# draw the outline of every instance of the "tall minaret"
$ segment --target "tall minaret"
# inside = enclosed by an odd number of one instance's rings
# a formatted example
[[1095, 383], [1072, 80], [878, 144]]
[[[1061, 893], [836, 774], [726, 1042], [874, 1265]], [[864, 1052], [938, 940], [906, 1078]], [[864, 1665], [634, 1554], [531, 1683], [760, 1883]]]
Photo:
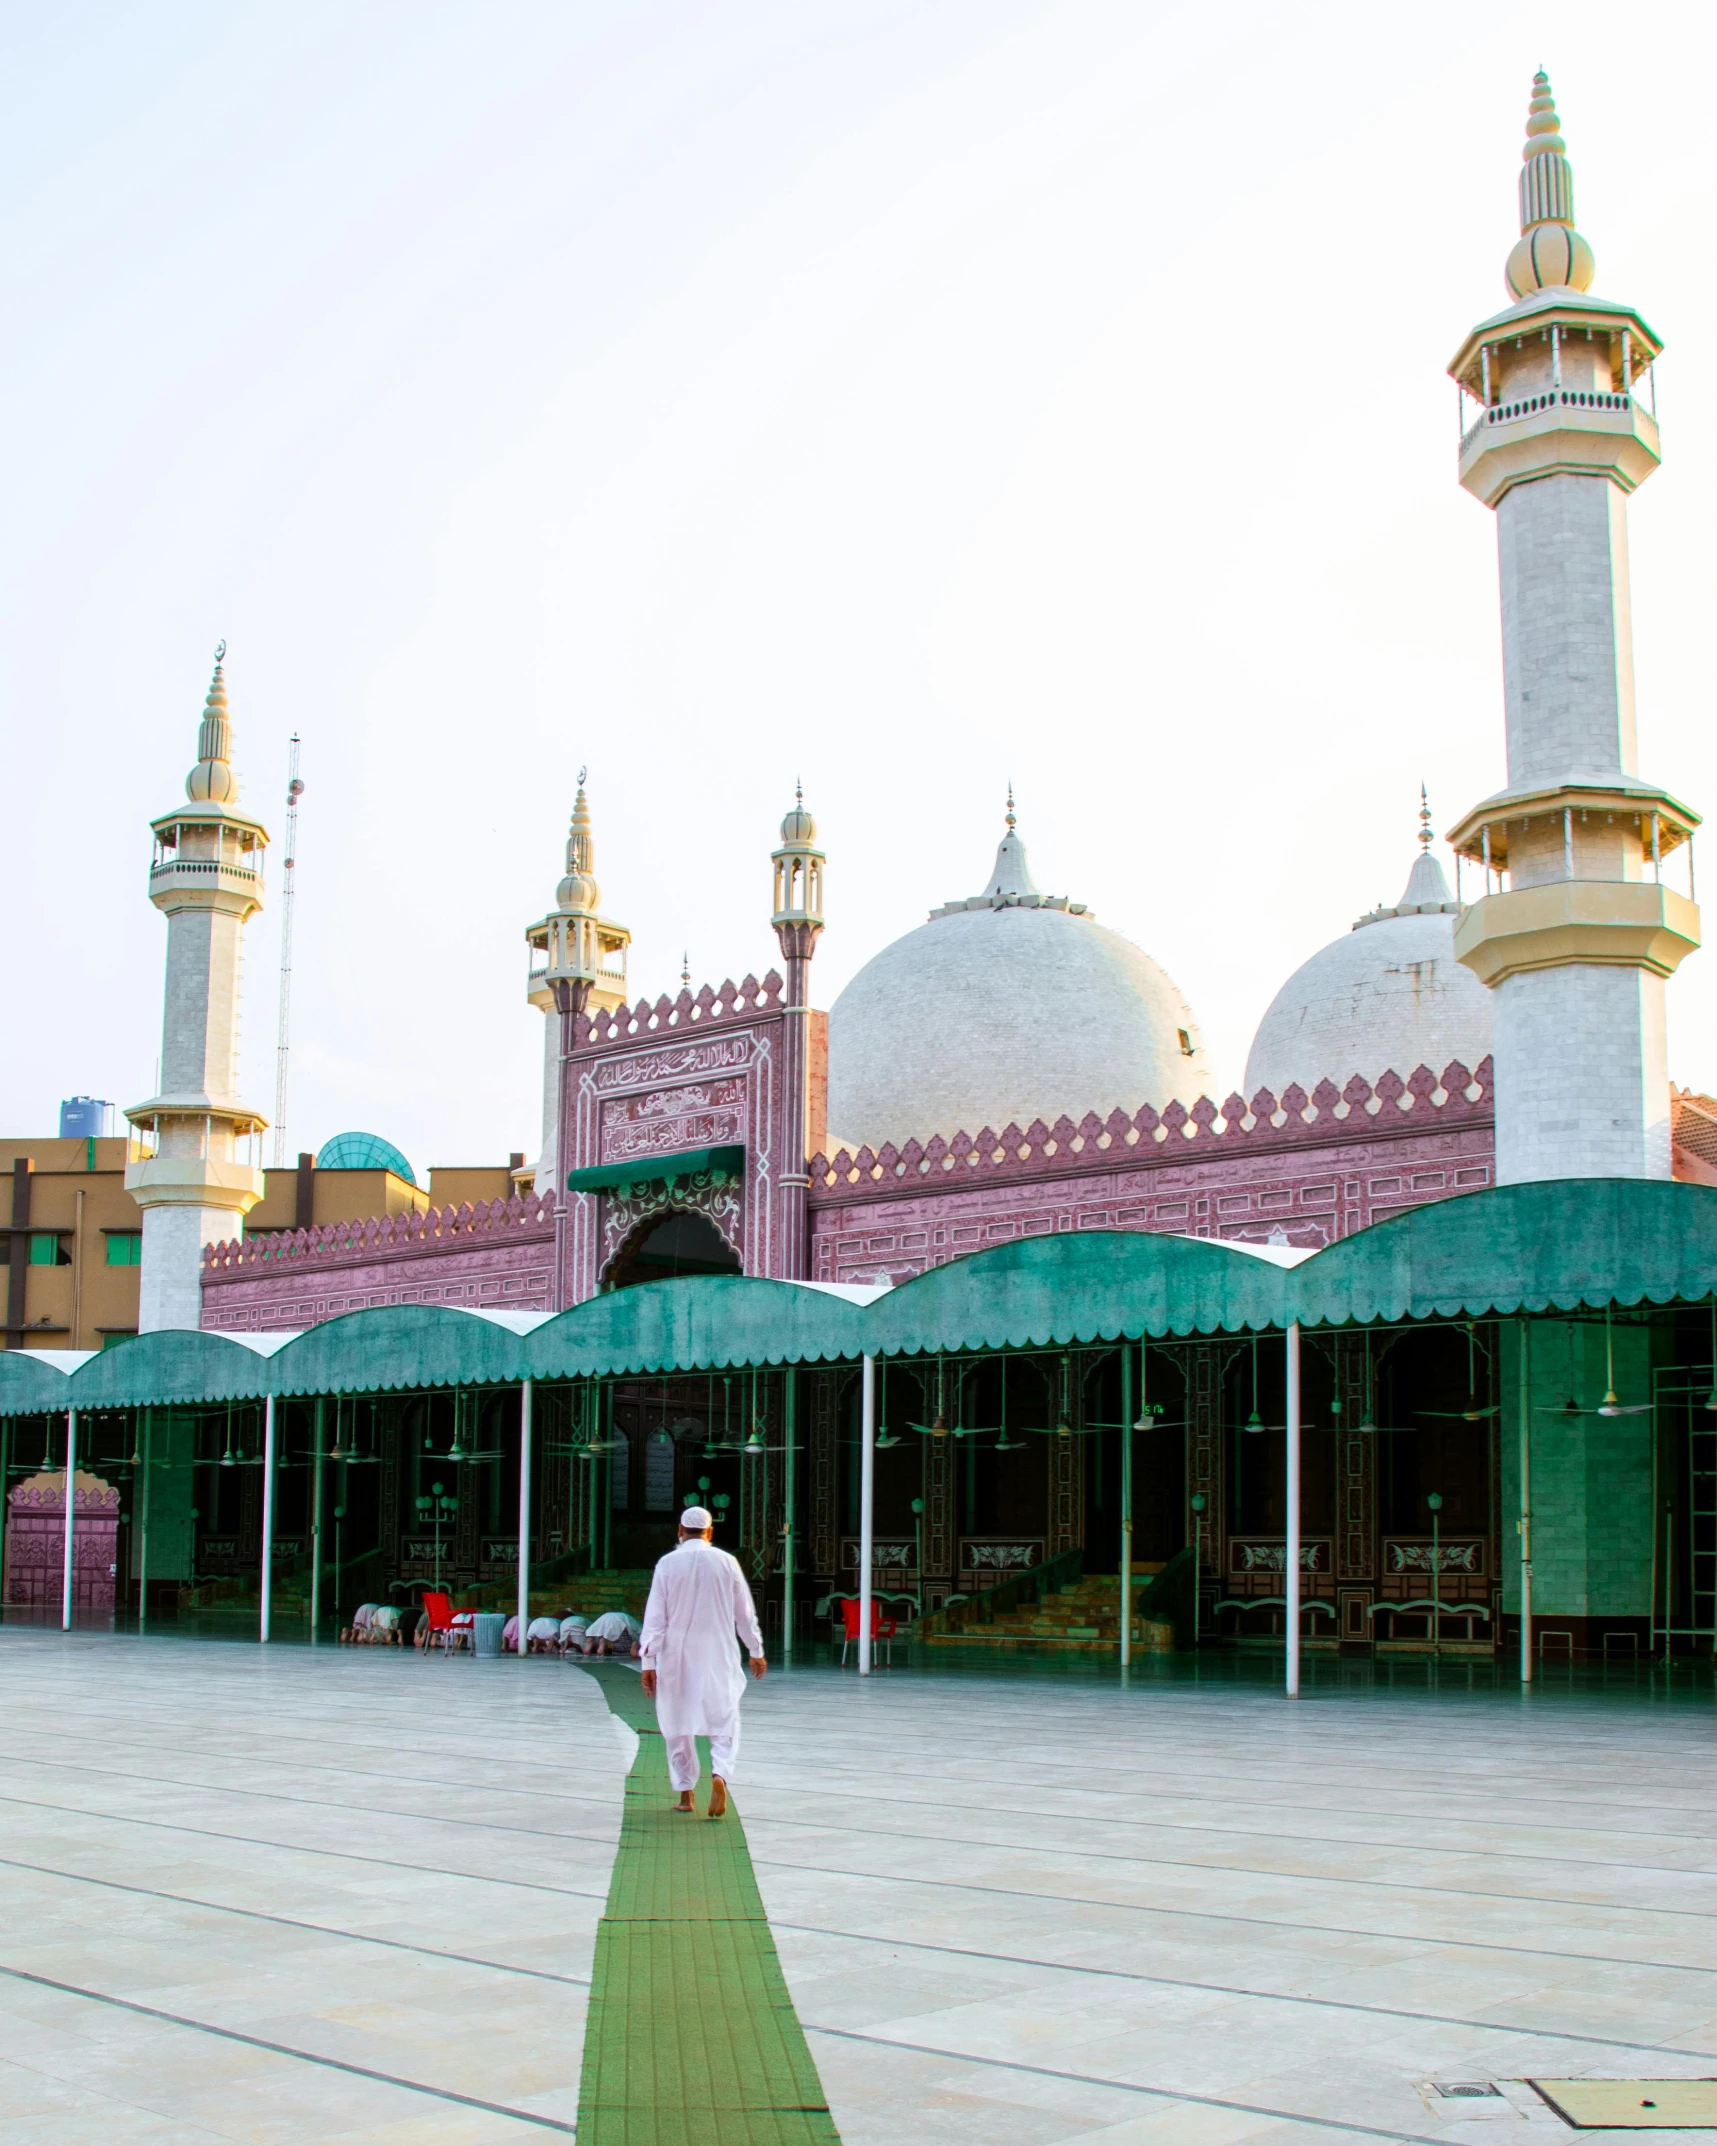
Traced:
[[197, 761], [186, 780], [187, 803], [155, 821], [149, 898], [169, 919], [160, 1093], [126, 1112], [133, 1125], [154, 1135], [154, 1154], [127, 1167], [126, 1183], [143, 1211], [139, 1331], [199, 1326], [201, 1307], [201, 1254], [205, 1245], [236, 1234], [239, 1221], [265, 1192], [260, 1158], [240, 1159], [239, 1143], [261, 1132], [267, 1122], [236, 1099], [243, 927], [263, 901], [262, 853], [269, 837], [261, 823], [238, 809], [221, 643], [202, 718]]
[[529, 1002], [545, 1014], [543, 1082], [542, 1148], [535, 1166], [534, 1183], [538, 1195], [558, 1189], [562, 1059], [571, 1049], [571, 1021], [591, 1009], [611, 1009], [626, 1003], [628, 930], [599, 914], [600, 889], [595, 878], [592, 824], [585, 788], [587, 770], [581, 768], [566, 853], [566, 873], [557, 887], [555, 909], [527, 930], [532, 956], [528, 985]]
[[1449, 371], [1480, 408], [1460, 447], [1459, 482], [1497, 515], [1506, 709], [1507, 787], [1468, 813], [1448, 840], [1484, 871], [1485, 894], [1459, 920], [1455, 952], [1494, 992], [1498, 1181], [1584, 1176], [1669, 1177], [1671, 1166], [1664, 981], [1700, 940], [1694, 901], [1661, 882], [1662, 859], [1690, 838], [1698, 816], [1637, 774], [1625, 499], [1660, 462], [1658, 424], [1637, 393], [1662, 344], [1633, 308], [1590, 296], [1594, 255], [1574, 226], [1573, 178], [1546, 75], [1535, 76], [1520, 185], [1522, 235], [1506, 263], [1511, 305], [1470, 333]]
[[826, 1134], [826, 1016], [810, 1009], [809, 967], [824, 925], [823, 900], [825, 855], [816, 846], [815, 820], [803, 804], [802, 786], [796, 784], [796, 801], [782, 821], [780, 846], [773, 852], [773, 926], [786, 967], [786, 1015], [784, 1019], [781, 1079], [782, 1112], [776, 1244], [780, 1279], [800, 1279], [808, 1272], [808, 1160]]

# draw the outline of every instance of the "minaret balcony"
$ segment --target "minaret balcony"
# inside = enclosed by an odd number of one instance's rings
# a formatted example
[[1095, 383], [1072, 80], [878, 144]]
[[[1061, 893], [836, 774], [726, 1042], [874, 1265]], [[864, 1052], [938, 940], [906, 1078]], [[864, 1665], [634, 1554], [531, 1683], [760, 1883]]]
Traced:
[[[149, 879], [149, 898], [155, 906], [167, 914], [190, 910], [215, 911], [238, 917], [242, 921], [262, 907], [265, 881], [257, 865], [227, 860], [179, 858], [171, 853], [152, 864]], [[247, 851], [239, 855], [258, 858], [259, 852]]]
[[1493, 507], [1513, 485], [1555, 474], [1603, 475], [1630, 493], [1657, 468], [1662, 457], [1657, 418], [1632, 394], [1554, 387], [1488, 406], [1461, 439], [1458, 481], [1485, 505]]
[[1693, 900], [1656, 881], [1567, 879], [1487, 894], [1462, 912], [1453, 938], [1455, 955], [1488, 987], [1525, 971], [1576, 965], [1632, 967], [1665, 978], [1700, 944], [1700, 913]]

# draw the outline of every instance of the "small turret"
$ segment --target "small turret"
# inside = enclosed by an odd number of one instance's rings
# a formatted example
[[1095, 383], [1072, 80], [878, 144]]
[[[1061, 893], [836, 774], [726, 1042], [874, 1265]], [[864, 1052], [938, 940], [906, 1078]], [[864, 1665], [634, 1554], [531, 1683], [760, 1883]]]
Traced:
[[592, 820], [585, 787], [587, 769], [581, 768], [565, 855], [565, 873], [556, 889], [556, 907], [526, 930], [531, 957], [527, 985], [529, 1003], [545, 1014], [542, 1147], [530, 1174], [539, 1193], [555, 1189], [560, 1134], [562, 1062], [569, 1039], [566, 1021], [594, 1010], [611, 1010], [626, 1003], [629, 929], [599, 914], [601, 891], [594, 872], [594, 842]]
[[808, 967], [824, 924], [823, 904], [825, 855], [816, 846], [815, 820], [803, 804], [802, 785], [796, 785], [796, 801], [781, 823], [781, 844], [772, 854], [774, 895], [772, 922], [787, 969], [788, 1004], [808, 1005]]
[[533, 953], [528, 986], [531, 1003], [545, 1009], [557, 1003], [557, 990], [566, 992], [576, 1001], [569, 1010], [610, 1009], [626, 1003], [629, 930], [598, 913], [602, 891], [594, 875], [594, 845], [591, 815], [585, 788], [587, 769], [581, 769], [565, 856], [566, 870], [556, 890], [556, 909], [527, 929], [527, 941]]

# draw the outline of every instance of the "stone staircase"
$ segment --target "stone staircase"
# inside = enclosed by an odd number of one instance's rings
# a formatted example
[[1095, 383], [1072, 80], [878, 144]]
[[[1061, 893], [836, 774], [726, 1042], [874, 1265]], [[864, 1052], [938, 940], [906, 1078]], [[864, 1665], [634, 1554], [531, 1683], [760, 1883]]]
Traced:
[[[972, 1622], [966, 1630], [948, 1633], [931, 1632], [924, 1643], [931, 1646], [980, 1646], [1111, 1655], [1118, 1653], [1120, 1632], [1120, 1583], [1118, 1575], [1086, 1575], [1070, 1586], [1009, 1608], [999, 1609], [989, 1623]], [[1173, 1627], [1166, 1622], [1141, 1619], [1134, 1608], [1133, 1643], [1135, 1653], [1173, 1652]]]

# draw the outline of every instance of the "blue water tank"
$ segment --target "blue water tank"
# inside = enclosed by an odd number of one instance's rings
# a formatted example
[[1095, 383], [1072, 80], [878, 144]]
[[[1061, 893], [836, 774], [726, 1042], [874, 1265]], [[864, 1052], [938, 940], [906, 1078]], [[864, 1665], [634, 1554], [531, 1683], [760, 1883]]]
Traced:
[[64, 1100], [60, 1105], [59, 1126], [60, 1137], [89, 1138], [106, 1137], [110, 1130], [113, 1105], [108, 1101], [81, 1095]]

